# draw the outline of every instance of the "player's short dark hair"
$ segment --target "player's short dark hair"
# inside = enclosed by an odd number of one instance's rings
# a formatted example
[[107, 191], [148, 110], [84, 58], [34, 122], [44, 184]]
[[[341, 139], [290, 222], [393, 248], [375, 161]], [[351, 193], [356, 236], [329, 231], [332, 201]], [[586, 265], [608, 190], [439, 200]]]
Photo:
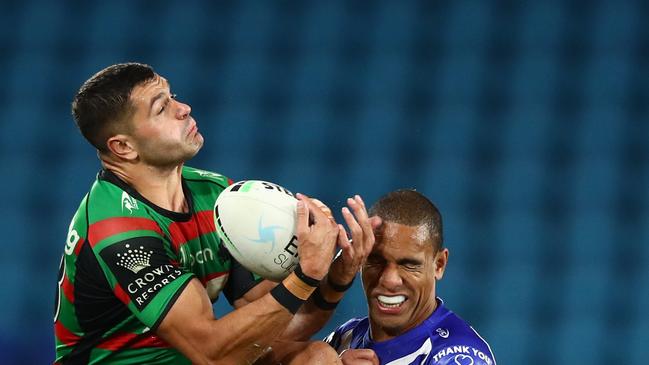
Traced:
[[130, 99], [131, 92], [135, 86], [155, 78], [155, 71], [148, 65], [137, 63], [123, 63], [110, 66], [100, 71], [94, 75], [83, 84], [75, 96], [72, 103], [72, 114], [77, 125], [83, 136], [96, 148], [103, 153], [108, 151], [106, 142], [111, 136], [127, 130], [130, 126], [125, 121], [133, 113], [135, 108]]
[[405, 189], [391, 192], [385, 195], [372, 205], [369, 211], [370, 216], [380, 216], [384, 221], [411, 226], [417, 226], [426, 225], [429, 231], [429, 235], [436, 251], [442, 248], [443, 244], [443, 231], [441, 214], [435, 205], [427, 198], [422, 194], [414, 190]]

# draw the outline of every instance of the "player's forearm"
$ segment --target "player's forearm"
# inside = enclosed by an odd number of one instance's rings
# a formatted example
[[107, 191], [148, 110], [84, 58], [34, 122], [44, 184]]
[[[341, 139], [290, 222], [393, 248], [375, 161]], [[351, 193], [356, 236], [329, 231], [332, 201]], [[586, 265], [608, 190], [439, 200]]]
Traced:
[[331, 317], [337, 304], [342, 300], [345, 292], [336, 291], [328, 284], [328, 280], [323, 280], [319, 287], [318, 292], [313, 293], [308, 301], [303, 305], [290, 322], [288, 326], [281, 336], [282, 340], [305, 341], [309, 339], [326, 324]]
[[310, 339], [310, 337], [323, 327], [330, 318], [333, 312], [334, 311], [324, 311], [318, 308], [312, 303], [309, 301], [303, 305], [299, 312], [294, 316], [281, 336], [282, 340], [304, 341]]
[[[205, 338], [209, 358], [216, 360], [236, 354], [241, 354], [238, 359], [253, 361], [264, 352], [277, 337], [293, 318], [293, 314], [275, 300], [271, 295], [267, 295], [213, 322], [210, 332]], [[227, 341], [213, 341], [219, 338], [227, 337]], [[230, 334], [224, 337], [224, 333]]]
[[[331, 310], [320, 308], [311, 302], [317, 285], [323, 290], [316, 290], [317, 297], [324, 297], [319, 292], [330, 293], [330, 289], [325, 289], [327, 285], [304, 274], [299, 265], [293, 273], [283, 280], [281, 284], [273, 288], [270, 293], [230, 314], [222, 319], [225, 324], [233, 326], [234, 331], [244, 331], [237, 337], [238, 341], [230, 345], [235, 347], [233, 351], [256, 352], [258, 356], [289, 327], [291, 339], [307, 339], [314, 333], [321, 328], [331, 315]], [[268, 314], [263, 313], [264, 308], [272, 308], [273, 304], [280, 305], [287, 313], [297, 313], [291, 318], [283, 317], [280, 324], [274, 323], [278, 321], [267, 318]], [[244, 326], [240, 322], [242, 318], [258, 317], [250, 320]], [[248, 335], [262, 335], [261, 339], [252, 338]], [[252, 342], [253, 348], [245, 347]], [[238, 347], [238, 342], [244, 345]]]
[[235, 363], [242, 363], [251, 362], [262, 353], [288, 324], [293, 316], [284, 303], [278, 302], [272, 294], [267, 294], [255, 301], [217, 320], [213, 316], [211, 304], [200, 282], [194, 279], [189, 283], [156, 331], [159, 336], [180, 351], [194, 363], [207, 364], [216, 363], [223, 364], [230, 363], [226, 359], [230, 359]]

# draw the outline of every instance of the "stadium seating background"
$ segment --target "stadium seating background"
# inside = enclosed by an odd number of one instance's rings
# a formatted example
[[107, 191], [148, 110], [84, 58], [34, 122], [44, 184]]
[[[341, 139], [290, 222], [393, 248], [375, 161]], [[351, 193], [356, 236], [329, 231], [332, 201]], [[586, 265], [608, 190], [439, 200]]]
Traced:
[[[359, 192], [369, 202], [398, 187], [417, 188], [436, 202], [444, 215], [446, 243], [451, 252], [448, 270], [438, 289], [448, 306], [472, 323], [490, 343], [500, 364], [643, 364], [649, 337], [649, 268], [648, 146], [649, 54], [648, 2], [636, 1], [213, 1], [70, 1], [2, 0], [0, 11], [0, 170], [2, 174], [2, 254], [0, 258], [0, 361], [4, 364], [44, 363], [53, 361], [52, 311], [57, 270], [70, 218], [100, 168], [93, 149], [80, 137], [70, 117], [69, 102], [80, 84], [93, 73], [109, 64], [131, 60], [149, 63], [170, 80], [180, 99], [189, 102], [206, 140], [205, 148], [189, 165], [217, 171], [236, 179], [265, 179], [320, 197], [338, 211], [346, 197]], [[358, 282], [320, 336], [348, 317], [366, 313]]]

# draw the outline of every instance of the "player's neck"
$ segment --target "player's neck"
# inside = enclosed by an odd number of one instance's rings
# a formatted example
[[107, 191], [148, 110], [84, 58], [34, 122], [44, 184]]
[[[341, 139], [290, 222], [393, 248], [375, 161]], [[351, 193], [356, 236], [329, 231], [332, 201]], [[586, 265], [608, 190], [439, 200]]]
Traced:
[[105, 168], [110, 170], [122, 180], [132, 187], [144, 197], [152, 203], [164, 209], [171, 211], [184, 213], [188, 212], [188, 206], [182, 188], [182, 164], [168, 168], [162, 168], [145, 165], [107, 163], [107, 161], [102, 161]]

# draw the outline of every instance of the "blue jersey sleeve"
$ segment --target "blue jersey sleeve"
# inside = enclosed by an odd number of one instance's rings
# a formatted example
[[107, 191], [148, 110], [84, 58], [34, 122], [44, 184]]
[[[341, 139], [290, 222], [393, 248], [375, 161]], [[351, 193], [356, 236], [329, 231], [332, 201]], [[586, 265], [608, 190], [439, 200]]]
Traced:
[[353, 335], [354, 330], [362, 319], [352, 319], [335, 329], [336, 330], [326, 337], [323, 341], [327, 343], [333, 347], [339, 353], [349, 348]]

